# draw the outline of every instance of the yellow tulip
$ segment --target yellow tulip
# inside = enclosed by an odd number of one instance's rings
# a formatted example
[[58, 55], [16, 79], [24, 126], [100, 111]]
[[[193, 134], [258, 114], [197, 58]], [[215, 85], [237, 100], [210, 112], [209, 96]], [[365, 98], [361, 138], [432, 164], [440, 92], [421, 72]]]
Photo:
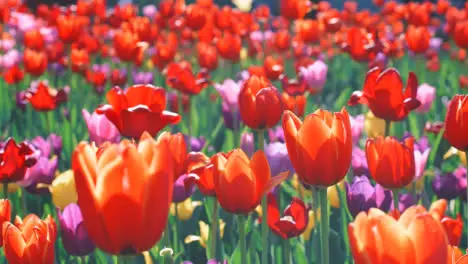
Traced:
[[344, 180], [341, 181], [335, 185], [331, 186], [327, 188], [327, 196], [331, 206], [334, 208], [340, 208], [340, 203], [339, 194], [336, 187], [337, 185], [343, 193], [345, 191]]
[[54, 204], [62, 210], [69, 204], [77, 202], [77, 194], [76, 190], [74, 174], [72, 170], [67, 170], [61, 174], [56, 177], [49, 188], [52, 195], [52, 200]]
[[[312, 231], [315, 227], [316, 226], [315, 219], [315, 214], [314, 210], [310, 210], [309, 213], [309, 219], [308, 224], [305, 230], [302, 235], [304, 240], [307, 241], [309, 241], [311, 237]], [[317, 220], [320, 221], [320, 208], [318, 208], [317, 211]]]
[[192, 201], [190, 197], [189, 198], [185, 200], [182, 202], [176, 204], [174, 203], [171, 204], [170, 211], [171, 215], [175, 216], [176, 214], [176, 206], [177, 208], [177, 218], [180, 220], [185, 221], [189, 220], [192, 216], [195, 209], [202, 204], [201, 201]]
[[151, 70], [154, 69], [154, 65], [152, 61], [150, 60], [148, 60], [146, 64], [147, 68]]
[[[192, 235], [188, 235], [184, 240], [185, 244], [188, 244], [193, 242], [198, 241], [202, 247], [206, 248], [207, 247], [207, 243], [209, 239], [210, 230], [210, 226], [204, 222], [203, 221], [199, 221], [200, 236]], [[220, 238], [223, 238], [224, 233], [225, 223], [221, 218], [219, 221], [219, 227], [218, 225], [219, 230]]]
[[364, 129], [369, 137], [373, 138], [379, 136], [383, 136], [385, 133], [385, 120], [381, 119], [377, 117], [370, 111], [366, 114], [364, 124]]
[[444, 154], [443, 158], [446, 159], [447, 159], [453, 156], [454, 155], [458, 155], [460, 159], [460, 162], [465, 166], [467, 165], [467, 161], [466, 159], [465, 152], [460, 151], [457, 149], [453, 147], [452, 147], [447, 151], [448, 152]]
[[245, 12], [249, 12], [252, 8], [252, 4], [253, 0], [232, 0], [232, 2], [240, 11]]
[[242, 48], [240, 52], [240, 59], [241, 61], [245, 61], [249, 56], [248, 54], [248, 50], [246, 48]]

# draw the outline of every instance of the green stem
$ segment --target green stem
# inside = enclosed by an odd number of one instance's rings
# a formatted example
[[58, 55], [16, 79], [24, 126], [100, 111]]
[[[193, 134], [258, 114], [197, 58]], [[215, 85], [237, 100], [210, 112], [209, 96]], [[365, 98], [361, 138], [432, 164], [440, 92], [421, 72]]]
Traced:
[[[191, 147], [191, 139], [193, 134], [192, 125], [192, 108], [191, 104], [192, 98], [193, 97], [189, 96], [189, 109], [187, 118], [188, 120], [188, 136], [189, 140], [188, 145], [188, 150], [189, 152], [192, 150]], [[183, 97], [182, 99], [182, 105], [183, 103]], [[181, 105], [182, 108], [180, 109], [183, 109], [183, 106]]]
[[233, 119], [233, 125], [234, 143], [234, 148], [236, 148], [239, 146], [240, 142], [240, 123], [238, 122], [238, 118], [237, 111], [232, 111]]
[[54, 129], [53, 121], [54, 117], [54, 112], [52, 111], [48, 111], [50, 112], [46, 112], [46, 116], [47, 126], [48, 129], [47, 133], [53, 133], [56, 131], [53, 131]]
[[399, 196], [399, 191], [398, 189], [394, 189], [393, 192], [393, 201], [394, 209], [398, 211], [399, 209], [399, 198], [398, 200]]
[[291, 248], [289, 239], [283, 239], [283, 243], [284, 257], [284, 263], [286, 264], [290, 264], [291, 262]]
[[[317, 226], [320, 225], [321, 225], [318, 220], [318, 210], [320, 202], [320, 198], [318, 194], [318, 190], [314, 187], [312, 187], [312, 193], [313, 197], [312, 204], [312, 208], [314, 211], [314, 220], [315, 226], [313, 232], [318, 232]], [[320, 259], [320, 255], [321, 253], [319, 247], [316, 247], [315, 244], [315, 239], [311, 239], [312, 244], [312, 248], [315, 248], [316, 250], [315, 255], [316, 253], [316, 260], [319, 261]]]
[[385, 137], [390, 135], [390, 131], [391, 121], [389, 120], [385, 120], [385, 135], [384, 135]]
[[240, 249], [241, 261], [240, 263], [247, 263], [246, 241], [245, 224], [245, 216], [243, 215], [238, 215], [237, 218], [238, 218], [239, 236], [239, 245]]
[[3, 191], [4, 199], [8, 199], [8, 194], [9, 196], [8, 189], [8, 183], [4, 183], [3, 186]]
[[[267, 264], [268, 262], [268, 252], [269, 254], [268, 245], [268, 238], [269, 234], [268, 225], [267, 202], [267, 198], [266, 194], [265, 194], [262, 199], [261, 203], [262, 213], [261, 231], [262, 237], [262, 247], [263, 249], [261, 255], [261, 263], [263, 264]], [[258, 130], [257, 133], [258, 145], [258, 149], [262, 151], [264, 150], [264, 130]]]
[[210, 259], [216, 259], [216, 250], [217, 238], [218, 218], [218, 202], [216, 198], [214, 198], [213, 201], [214, 202], [212, 214], [211, 233], [211, 242], [210, 255]]
[[174, 232], [173, 236], [174, 242], [173, 248], [175, 253], [178, 253], [179, 248], [179, 239], [178, 235], [179, 227], [179, 220], [178, 222], [179, 215], [177, 203], [175, 205], [175, 219], [176, 223], [174, 227]]
[[320, 228], [321, 255], [321, 264], [329, 264], [329, 223], [328, 208], [327, 189], [325, 188], [319, 188], [318, 190], [320, 198], [321, 217]]
[[338, 186], [339, 185], [335, 185], [335, 187], [337, 191], [339, 196], [340, 206], [341, 227], [341, 231], [343, 235], [344, 242], [346, 253], [347, 258], [348, 258], [350, 251], [349, 241], [348, 236], [348, 221], [346, 209], [347, 209], [345, 194]]
[[[466, 190], [467, 200], [465, 204], [465, 219], [467, 219], [467, 222], [468, 220], [468, 187]], [[468, 152], [465, 152], [465, 157], [468, 162], [468, 153]], [[467, 237], [467, 246], [468, 244], [468, 235]], [[467, 223], [466, 226], [468, 226], [468, 222]], [[467, 169], [468, 167], [468, 163], [467, 164]]]

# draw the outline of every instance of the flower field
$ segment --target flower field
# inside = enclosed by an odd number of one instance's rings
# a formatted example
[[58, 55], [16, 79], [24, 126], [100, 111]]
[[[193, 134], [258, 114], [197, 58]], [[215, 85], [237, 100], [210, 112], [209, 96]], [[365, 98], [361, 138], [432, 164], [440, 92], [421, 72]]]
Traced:
[[279, 0], [280, 14], [276, 16], [268, 6], [237, 0], [233, 6], [218, 6], [213, 0], [199, 0], [189, 4], [182, 0], [163, 0], [154, 5], [106, 6], [106, 0], [78, 0], [74, 6], [40, 5], [33, 11], [19, 0], [0, 0], [0, 185], [0, 262], [14, 264], [92, 263], [275, 264], [392, 264], [468, 264], [467, 150], [468, 146], [468, 4], [458, 5], [446, 0], [400, 3], [395, 1], [373, 0], [377, 12], [361, 8], [358, 1], [346, 1], [338, 10], [325, 1]]

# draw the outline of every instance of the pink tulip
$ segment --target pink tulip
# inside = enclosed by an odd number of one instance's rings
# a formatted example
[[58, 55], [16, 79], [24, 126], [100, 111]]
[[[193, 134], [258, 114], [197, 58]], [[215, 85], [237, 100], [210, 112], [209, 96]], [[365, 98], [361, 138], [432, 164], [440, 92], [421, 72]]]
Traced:
[[431, 108], [433, 102], [436, 96], [436, 89], [428, 84], [427, 83], [423, 83], [418, 87], [417, 92], [417, 98], [421, 103], [421, 105], [414, 111], [421, 113], [427, 113]]
[[94, 141], [97, 145], [101, 145], [103, 143], [107, 141], [114, 143], [118, 142], [120, 139], [120, 134], [117, 128], [109, 121], [105, 115], [100, 115], [94, 112], [91, 115], [86, 109], [82, 109], [82, 114], [85, 120], [89, 133], [90, 141]]

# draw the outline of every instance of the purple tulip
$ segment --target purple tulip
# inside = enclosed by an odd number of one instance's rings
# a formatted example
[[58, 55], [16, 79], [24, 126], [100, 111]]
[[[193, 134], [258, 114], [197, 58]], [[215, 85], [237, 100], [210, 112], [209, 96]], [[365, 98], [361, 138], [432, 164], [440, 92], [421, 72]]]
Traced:
[[328, 66], [322, 61], [318, 60], [311, 64], [307, 67], [303, 67], [299, 68], [301, 77], [307, 82], [309, 88], [310, 88], [317, 91], [321, 91], [324, 87], [326, 80], [328, 70]]
[[235, 112], [231, 112], [226, 104], [222, 103], [222, 108], [223, 120], [226, 128], [232, 130], [234, 130], [234, 128], [238, 129], [240, 128], [241, 116], [240, 118], [240, 113], [237, 109]]
[[442, 47], [443, 40], [440, 38], [431, 38], [429, 44], [429, 49], [435, 51], [435, 52], [439, 52], [440, 50], [441, 45]]
[[355, 217], [358, 213], [363, 211], [367, 212], [371, 208], [375, 207], [387, 212], [391, 206], [392, 200], [392, 196], [391, 191], [385, 189], [378, 184], [374, 187], [371, 184], [369, 180], [366, 176], [356, 176], [351, 184], [345, 183], [346, 190], [347, 196], [347, 203], [350, 213]]
[[253, 155], [255, 148], [254, 137], [253, 133], [244, 132], [241, 136], [241, 140], [240, 145], [241, 149], [250, 157]]
[[354, 144], [357, 144], [359, 141], [361, 137], [364, 127], [364, 122], [365, 118], [364, 115], [359, 115], [355, 117], [351, 116], [350, 117], [351, 129], [353, 141]]
[[277, 126], [279, 127], [269, 129], [268, 131], [268, 135], [271, 142], [275, 142], [277, 141], [283, 143], [285, 142], [284, 135], [284, 131], [282, 127], [281, 126]]
[[[437, 196], [442, 199], [451, 200], [461, 195], [463, 190], [463, 185], [462, 178], [458, 176], [453, 173], [442, 174], [438, 173], [433, 179], [432, 183], [432, 187]], [[466, 181], [465, 184], [466, 186]]]
[[62, 240], [64, 247], [68, 254], [76, 256], [84, 256], [89, 254], [94, 251], [95, 247], [88, 235], [84, 222], [81, 210], [77, 204], [72, 203], [68, 205], [64, 208], [63, 212], [58, 211], [58, 217], [59, 221]]
[[132, 74], [132, 76], [134, 84], [152, 84], [154, 79], [154, 75], [153, 72], [141, 72], [133, 71]]
[[221, 97], [223, 102], [229, 111], [233, 112], [237, 111], [239, 107], [238, 104], [238, 99], [239, 95], [242, 85], [242, 81], [235, 82], [235, 81], [231, 79], [227, 79], [221, 84], [214, 84], [215, 89], [218, 91]]
[[264, 151], [270, 165], [271, 175], [275, 176], [282, 172], [288, 171], [292, 172], [293, 169], [285, 143], [275, 142], [266, 145]]
[[21, 35], [25, 34], [23, 33], [25, 32], [36, 29], [38, 26], [38, 24], [34, 16], [30, 14], [17, 12], [13, 12], [11, 15], [11, 18], [9, 22], [10, 27], [11, 27], [18, 30]]
[[185, 183], [187, 179], [187, 178], [192, 176], [188, 174], [183, 174], [176, 180], [173, 187], [173, 191], [172, 202], [177, 203], [183, 202], [193, 194], [195, 190], [195, 185], [193, 184], [189, 184], [189, 185]]
[[61, 75], [65, 73], [66, 68], [63, 64], [59, 63], [50, 63], [48, 66], [49, 70], [50, 70], [56, 75]]
[[436, 89], [432, 86], [426, 83], [420, 84], [417, 90], [417, 98], [421, 103], [421, 105], [414, 111], [421, 113], [425, 113], [429, 112], [432, 106], [432, 104], [436, 97]]
[[[400, 194], [399, 195], [399, 199], [398, 209], [400, 213], [402, 213], [407, 209], [412, 206], [417, 204], [419, 197], [417, 196], [415, 196], [410, 193], [402, 193]], [[393, 211], [394, 209], [393, 202], [390, 207], [390, 211]], [[393, 198], [393, 193], [392, 196]]]
[[101, 145], [103, 143], [107, 141], [113, 143], [119, 142], [120, 138], [120, 134], [118, 130], [113, 123], [109, 121], [105, 115], [101, 115], [94, 112], [91, 115], [86, 109], [82, 109], [82, 114], [85, 120], [88, 130], [90, 141], [94, 141], [97, 145]]
[[236, 74], [236, 78], [238, 81], [242, 81], [243, 82], [249, 79], [250, 78], [250, 74], [248, 70], [243, 70], [241, 71]]
[[458, 168], [452, 173], [459, 179], [460, 189], [460, 195], [462, 199], [462, 200], [466, 201], [467, 193], [466, 188], [467, 190], [467, 171], [466, 167], [462, 167], [464, 166]]
[[58, 163], [58, 159], [56, 155], [50, 159], [46, 156], [39, 155], [36, 159], [37, 161], [35, 165], [27, 170], [23, 180], [21, 181], [20, 185], [24, 186], [27, 191], [34, 194], [45, 194], [49, 193], [49, 189], [37, 185], [41, 184], [50, 185], [55, 177], [55, 172], [57, 171]]
[[40, 33], [44, 39], [44, 40], [47, 44], [51, 44], [57, 41], [58, 37], [58, 33], [57, 28], [53, 27], [42, 27], [39, 29]]
[[45, 140], [44, 138], [39, 136], [35, 138], [31, 141], [32, 145], [36, 147], [36, 149], [40, 151], [42, 156], [48, 157], [52, 155], [59, 155], [61, 154], [62, 146], [62, 141], [61, 137], [55, 134], [50, 134]]
[[16, 106], [22, 110], [25, 110], [26, 106], [28, 102], [25, 91], [21, 91], [16, 93]]
[[351, 166], [353, 173], [354, 176], [360, 176], [364, 175], [368, 176], [369, 174], [368, 166], [367, 161], [366, 154], [364, 150], [358, 147], [354, 147], [352, 151], [352, 157]]
[[101, 72], [105, 74], [107, 76], [109, 76], [111, 69], [109, 65], [107, 64], [94, 64], [92, 67], [92, 71], [97, 72]]
[[190, 137], [190, 140], [189, 137], [190, 136], [184, 135], [185, 141], [188, 142], [189, 142], [191, 151], [197, 152], [201, 151], [204, 147], [206, 143], [206, 140], [204, 136], [196, 137]]
[[430, 152], [430, 148], [426, 148], [422, 153], [420, 150], [414, 149], [415, 169], [415, 176], [414, 181], [418, 180], [425, 175], [424, 174], [424, 173], [426, 165]]

